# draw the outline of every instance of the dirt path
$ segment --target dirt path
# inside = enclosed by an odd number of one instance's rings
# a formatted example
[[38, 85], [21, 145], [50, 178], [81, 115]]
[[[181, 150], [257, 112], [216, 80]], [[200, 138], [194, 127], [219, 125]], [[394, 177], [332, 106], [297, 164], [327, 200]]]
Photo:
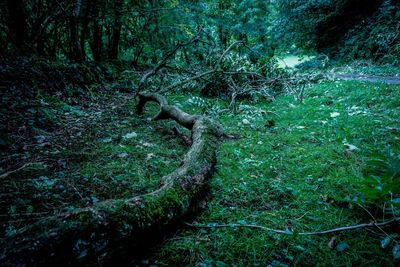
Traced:
[[400, 85], [400, 77], [391, 76], [375, 76], [369, 75], [349, 74], [345, 74], [335, 73], [331, 75], [334, 78], [345, 80], [362, 81], [366, 81], [376, 83], [384, 83], [394, 85]]

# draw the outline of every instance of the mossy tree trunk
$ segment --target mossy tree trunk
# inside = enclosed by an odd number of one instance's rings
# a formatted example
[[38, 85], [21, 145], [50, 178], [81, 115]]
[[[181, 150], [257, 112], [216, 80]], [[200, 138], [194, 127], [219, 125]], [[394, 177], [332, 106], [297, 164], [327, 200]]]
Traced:
[[52, 265], [56, 263], [63, 265], [89, 262], [107, 255], [115, 247], [120, 247], [127, 243], [131, 247], [140, 247], [146, 240], [148, 233], [161, 232], [167, 227], [192, 211], [192, 204], [196, 203], [213, 171], [216, 160], [216, 151], [219, 139], [223, 134], [221, 126], [202, 116], [190, 115], [175, 107], [168, 104], [167, 100], [160, 95], [151, 93], [140, 93], [137, 108], [138, 114], [142, 113], [145, 104], [150, 101], [157, 102], [160, 106], [160, 111], [154, 118], [155, 120], [166, 119], [172, 119], [192, 132], [192, 145], [183, 159], [181, 166], [172, 173], [161, 178], [161, 188], [151, 193], [126, 199], [114, 199], [101, 202], [93, 206], [77, 210], [66, 215], [52, 218], [37, 223], [9, 238], [1, 246], [0, 265], [4, 266], [11, 265]]

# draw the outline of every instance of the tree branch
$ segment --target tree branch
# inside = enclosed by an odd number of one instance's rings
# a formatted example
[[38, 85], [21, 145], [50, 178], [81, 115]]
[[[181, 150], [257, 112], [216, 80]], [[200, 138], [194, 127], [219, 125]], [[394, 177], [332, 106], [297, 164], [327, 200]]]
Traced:
[[[344, 227], [341, 227], [322, 231], [310, 232], [301, 232], [297, 235], [320, 235], [352, 230], [356, 229], [367, 228], [379, 227], [388, 226], [392, 224], [399, 223], [400, 219], [394, 219], [389, 221], [378, 223], [361, 224]], [[292, 231], [284, 230], [279, 230], [253, 224], [213, 224], [209, 225], [199, 224], [192, 224], [186, 223], [186, 225], [196, 228], [250, 228], [262, 230], [269, 231], [280, 234], [293, 234]]]
[[184, 47], [192, 44], [198, 41], [200, 32], [200, 30], [195, 36], [188, 41], [184, 43], [178, 43], [158, 64], [150, 71], [144, 75], [141, 79], [139, 83], [138, 90], [138, 92], [142, 91], [148, 79], [153, 76], [160, 70], [165, 67], [169, 59], [173, 57], [176, 53], [179, 50]]

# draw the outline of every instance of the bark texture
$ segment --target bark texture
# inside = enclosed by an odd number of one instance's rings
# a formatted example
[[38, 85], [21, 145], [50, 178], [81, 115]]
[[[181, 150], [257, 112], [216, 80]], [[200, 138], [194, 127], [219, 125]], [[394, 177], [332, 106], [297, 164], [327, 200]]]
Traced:
[[136, 111], [141, 114], [146, 103], [150, 101], [157, 102], [160, 106], [160, 111], [154, 118], [155, 120], [166, 119], [172, 119], [181, 125], [191, 130], [192, 136], [192, 145], [184, 158], [180, 167], [170, 174], [161, 178], [161, 188], [151, 193], [126, 199], [115, 199], [101, 202], [93, 206], [81, 209], [37, 223], [9, 238], [1, 245], [0, 266], [8, 266], [57, 265], [85, 264], [106, 257], [114, 248], [128, 245], [139, 247], [145, 242], [149, 234], [162, 231], [191, 211], [194, 204], [203, 191], [213, 171], [216, 160], [216, 152], [218, 141], [223, 135], [222, 127], [205, 117], [188, 114], [169, 104], [165, 98], [157, 94], [143, 92], [138, 95], [139, 100]]

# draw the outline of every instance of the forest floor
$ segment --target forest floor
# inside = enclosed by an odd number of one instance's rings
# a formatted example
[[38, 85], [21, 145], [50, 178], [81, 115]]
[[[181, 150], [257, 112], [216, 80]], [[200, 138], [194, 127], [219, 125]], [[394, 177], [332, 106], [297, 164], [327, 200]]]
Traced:
[[[289, 266], [293, 265], [378, 266], [395, 266], [392, 254], [393, 243], [383, 250], [380, 243], [387, 235], [378, 229], [363, 229], [326, 235], [302, 236], [296, 233], [317, 231], [369, 222], [383, 216], [380, 210], [366, 212], [366, 207], [351, 202], [359, 195], [359, 186], [370, 155], [383, 152], [386, 145], [391, 145], [393, 151], [400, 151], [400, 85], [336, 80], [312, 85], [306, 89], [303, 102], [292, 95], [284, 95], [269, 103], [246, 101], [238, 103], [236, 115], [228, 110], [229, 101], [201, 97], [196, 95], [169, 95], [167, 99], [187, 112], [207, 115], [224, 125], [228, 133], [239, 134], [241, 138], [222, 143], [219, 149], [217, 171], [211, 181], [209, 197], [202, 203], [203, 211], [185, 227], [174, 233], [133, 265], [152, 266], [188, 265], [193, 266]], [[155, 122], [148, 120], [158, 108], [154, 105], [142, 116], [135, 115], [135, 100], [130, 93], [94, 93], [86, 99], [70, 101], [56, 97], [37, 96], [35, 109], [23, 120], [34, 125], [43, 113], [52, 123], [52, 128], [28, 127], [17, 123], [20, 115], [16, 112], [7, 121], [9, 129], [14, 132], [11, 148], [0, 155], [2, 184], [0, 195], [0, 217], [2, 237], [11, 235], [26, 225], [63, 211], [89, 205], [108, 198], [122, 198], [152, 191], [159, 186], [159, 178], [175, 169], [187, 148], [181, 138], [172, 131], [174, 122]], [[287, 229], [288, 234], [278, 234], [269, 231], [247, 228], [249, 224], [283, 230]], [[197, 228], [198, 223], [208, 228]], [[232, 226], [219, 228], [220, 224]]]
[[[302, 103], [290, 95], [279, 97], [274, 102], [266, 104], [242, 103], [239, 115], [222, 114], [216, 118], [232, 133], [240, 133], [241, 140], [223, 143], [219, 155], [218, 171], [211, 183], [211, 197], [204, 212], [192, 223], [210, 226], [205, 229], [188, 228], [178, 233], [161, 246], [150, 259], [150, 263], [165, 265], [184, 263], [194, 266], [241, 266], [270, 264], [274, 266], [307, 265], [362, 266], [394, 266], [390, 249], [381, 249], [380, 243], [384, 236], [378, 231], [359, 230], [328, 235], [312, 236], [281, 235], [256, 229], [236, 227], [218, 228], [217, 224], [254, 224], [282, 230], [289, 228], [299, 232], [317, 231], [371, 221], [371, 215], [362, 207], [346, 201], [358, 195], [358, 187], [369, 156], [375, 153], [382, 153], [386, 144], [390, 144], [395, 151], [399, 151], [400, 130], [399, 125], [400, 109], [399, 86], [353, 81], [333, 81], [311, 86], [307, 91], [305, 99]], [[178, 103], [188, 103], [182, 99]], [[214, 105], [224, 105], [217, 101]]]

